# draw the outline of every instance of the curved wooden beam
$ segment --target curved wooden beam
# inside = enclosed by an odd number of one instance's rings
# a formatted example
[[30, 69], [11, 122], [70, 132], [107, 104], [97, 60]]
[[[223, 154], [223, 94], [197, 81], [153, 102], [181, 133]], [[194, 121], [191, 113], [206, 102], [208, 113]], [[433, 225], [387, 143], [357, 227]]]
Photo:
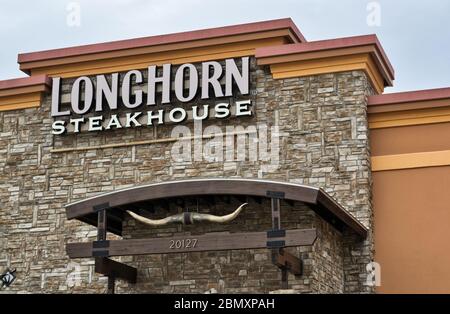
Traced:
[[132, 203], [155, 200], [179, 197], [219, 195], [235, 195], [276, 198], [306, 203], [321, 217], [335, 226], [347, 226], [363, 238], [367, 237], [367, 228], [363, 225], [325, 192], [321, 189], [313, 187], [290, 183], [265, 180], [217, 178], [219, 179], [195, 179], [165, 182], [150, 184], [114, 191], [65, 205], [68, 219], [78, 219], [89, 223], [86, 218], [102, 209], [123, 208]]

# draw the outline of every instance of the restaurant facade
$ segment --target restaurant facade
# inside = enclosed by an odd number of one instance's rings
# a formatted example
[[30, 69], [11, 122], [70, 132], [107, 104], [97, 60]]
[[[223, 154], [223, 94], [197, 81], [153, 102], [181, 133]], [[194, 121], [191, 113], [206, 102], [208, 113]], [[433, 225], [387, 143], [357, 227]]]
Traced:
[[4, 286], [0, 292], [15, 293], [348, 293], [450, 292], [450, 281], [448, 243], [450, 148], [450, 88], [383, 94], [385, 87], [393, 86], [394, 70], [376, 34], [308, 42], [290, 18], [224, 27], [20, 54], [17, 62], [27, 77], [0, 81], [0, 272], [14, 274], [14, 281]]

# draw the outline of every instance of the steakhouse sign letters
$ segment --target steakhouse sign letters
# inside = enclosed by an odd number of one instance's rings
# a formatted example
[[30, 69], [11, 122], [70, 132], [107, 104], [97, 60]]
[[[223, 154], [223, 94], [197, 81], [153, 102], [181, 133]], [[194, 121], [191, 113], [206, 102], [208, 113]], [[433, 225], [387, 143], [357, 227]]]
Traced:
[[[202, 120], [211, 117], [221, 119], [226, 118], [233, 114], [237, 117], [252, 115], [250, 98], [230, 102], [234, 90], [238, 90], [241, 96], [249, 95], [249, 57], [242, 57], [239, 67], [235, 59], [225, 59], [224, 66], [215, 60], [201, 63], [200, 69], [191, 63], [181, 64], [174, 72], [171, 64], [163, 64], [160, 69], [155, 65], [149, 66], [147, 70], [147, 81], [141, 70], [131, 70], [123, 74], [115, 73], [110, 74], [110, 83], [105, 75], [97, 75], [94, 83], [88, 76], [78, 77], [71, 86], [70, 101], [66, 104], [61, 101], [61, 77], [53, 77], [51, 114], [55, 119], [52, 125], [53, 134], [59, 135], [69, 131], [75, 133], [85, 130], [92, 131], [98, 131], [121, 128], [148, 126], [164, 123], [168, 121], [172, 123], [181, 123], [191, 116], [193, 120]], [[210, 104], [192, 105], [189, 114], [184, 106], [169, 106], [175, 104], [191, 102], [199, 98], [204, 101], [212, 98], [223, 99], [223, 101], [215, 101]], [[125, 110], [122, 116], [116, 112], [121, 108]], [[147, 110], [133, 111], [146, 105]]]

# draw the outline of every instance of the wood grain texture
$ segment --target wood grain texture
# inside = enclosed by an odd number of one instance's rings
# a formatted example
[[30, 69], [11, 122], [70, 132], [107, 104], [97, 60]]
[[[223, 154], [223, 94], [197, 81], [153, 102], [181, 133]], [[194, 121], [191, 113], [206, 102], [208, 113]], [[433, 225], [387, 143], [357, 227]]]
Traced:
[[[220, 232], [201, 235], [183, 236], [143, 239], [117, 240], [109, 241], [109, 246], [103, 249], [108, 251], [108, 256], [123, 256], [153, 254], [179, 253], [209, 251], [233, 250], [248, 249], [267, 248], [267, 232], [263, 231], [261, 232], [233, 233], [224, 233]], [[315, 229], [298, 229], [294, 230], [286, 230], [286, 235], [283, 239], [286, 247], [312, 245], [317, 237]], [[92, 242], [86, 242], [84, 243], [68, 243], [66, 247], [69, 258], [79, 258], [92, 257], [94, 251]], [[183, 247], [179, 248], [170, 248], [171, 244], [171, 240], [176, 241], [186, 240], [187, 239], [197, 239], [196, 243], [194, 247], [188, 248]], [[270, 241], [275, 241], [277, 238], [270, 238]], [[99, 248], [94, 249], [98, 252]]]

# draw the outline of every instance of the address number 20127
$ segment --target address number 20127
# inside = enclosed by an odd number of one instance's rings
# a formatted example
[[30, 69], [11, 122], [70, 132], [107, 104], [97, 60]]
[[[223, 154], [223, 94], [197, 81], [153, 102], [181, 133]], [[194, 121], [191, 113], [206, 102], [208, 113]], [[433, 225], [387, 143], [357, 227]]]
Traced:
[[196, 247], [198, 242], [198, 239], [194, 238], [188, 238], [186, 239], [174, 240], [170, 240], [169, 243], [169, 248], [172, 249], [191, 249]]

